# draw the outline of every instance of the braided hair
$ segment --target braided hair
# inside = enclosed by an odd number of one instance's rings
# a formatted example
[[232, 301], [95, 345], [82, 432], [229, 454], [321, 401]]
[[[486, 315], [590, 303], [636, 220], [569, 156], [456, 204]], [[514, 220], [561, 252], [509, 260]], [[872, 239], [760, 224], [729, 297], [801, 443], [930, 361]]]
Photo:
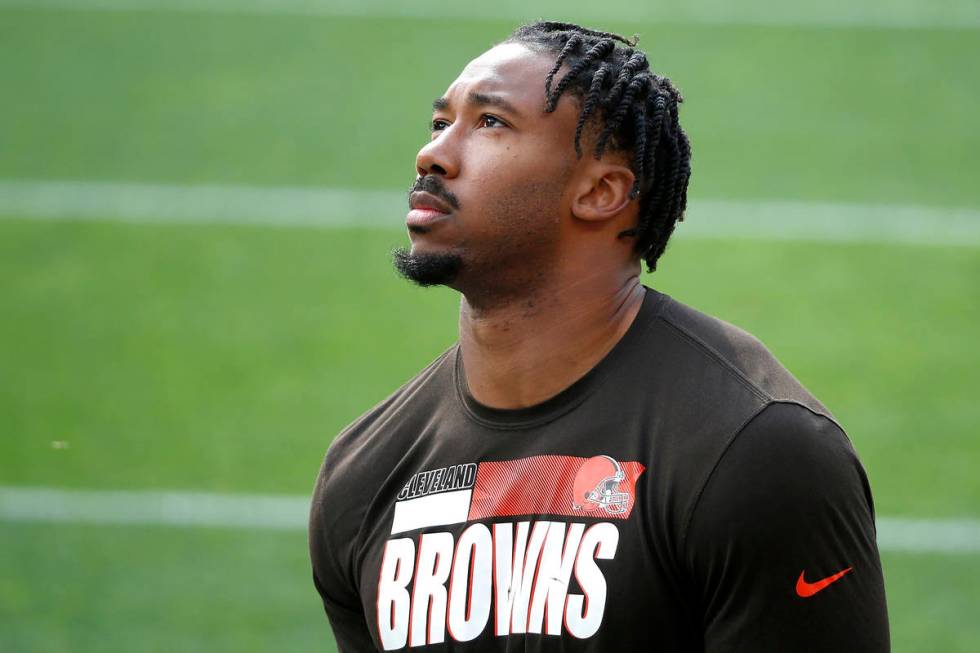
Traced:
[[[593, 156], [599, 160], [607, 149], [632, 153], [631, 167], [636, 177], [629, 199], [640, 198], [639, 219], [636, 227], [620, 233], [620, 237], [636, 237], [635, 248], [652, 273], [677, 223], [682, 220], [686, 207], [691, 151], [689, 141], [678, 120], [678, 104], [684, 100], [670, 80], [651, 72], [645, 53], [636, 48], [637, 41], [614, 33], [590, 30], [571, 23], [538, 22], [518, 27], [507, 40], [558, 56], [545, 81], [546, 112], [554, 112], [562, 94], [567, 92], [579, 99], [581, 107], [575, 133], [575, 148], [578, 158], [582, 157], [582, 135], [587, 126], [597, 132]], [[564, 63], [569, 71], [555, 83], [555, 77]]]

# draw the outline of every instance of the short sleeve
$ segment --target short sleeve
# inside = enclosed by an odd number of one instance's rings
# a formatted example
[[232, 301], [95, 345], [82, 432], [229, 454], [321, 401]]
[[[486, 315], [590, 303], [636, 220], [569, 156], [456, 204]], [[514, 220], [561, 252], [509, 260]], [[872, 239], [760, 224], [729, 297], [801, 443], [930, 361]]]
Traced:
[[682, 546], [697, 591], [705, 635], [705, 649], [714, 653], [788, 651], [876, 653], [889, 651], [889, 636], [883, 576], [876, 542], [873, 502], [866, 474], [848, 438], [836, 423], [795, 403], [773, 403], [756, 415], [734, 439], [710, 475], [695, 506]]
[[354, 506], [344, 501], [343, 478], [338, 472], [343, 466], [340, 446], [329, 450], [319, 474], [312, 499], [309, 526], [309, 543], [314, 585], [320, 595], [340, 653], [369, 651], [375, 649], [365, 618], [354, 578], [354, 563], [357, 535], [363, 515], [361, 506]]

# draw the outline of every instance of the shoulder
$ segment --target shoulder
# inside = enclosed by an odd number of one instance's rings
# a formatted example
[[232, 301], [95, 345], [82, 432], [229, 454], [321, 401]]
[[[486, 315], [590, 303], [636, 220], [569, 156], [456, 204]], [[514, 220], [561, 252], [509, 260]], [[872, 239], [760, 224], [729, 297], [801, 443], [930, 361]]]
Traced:
[[317, 477], [311, 501], [309, 520], [309, 545], [315, 580], [324, 600], [353, 609], [358, 605], [356, 574], [359, 540], [362, 525], [369, 512], [373, 496], [386, 482], [392, 470], [411, 445], [415, 427], [437, 410], [439, 400], [452, 380], [453, 346], [397, 390], [346, 427], [333, 441], [327, 451]]
[[[717, 515], [724, 527], [725, 500], [736, 501], [768, 482], [768, 489], [778, 493], [780, 484], [795, 480], [779, 476], [794, 473], [788, 462], [799, 456], [812, 458], [812, 469], [836, 465], [846, 455], [853, 455], [849, 442], [829, 411], [784, 367], [758, 338], [738, 327], [668, 297], [647, 335], [631, 386], [643, 393], [638, 411], [655, 429], [658, 467], [670, 493], [676, 503], [676, 521], [670, 522], [671, 531], [683, 542], [692, 520]], [[706, 511], [708, 504], [719, 508]], [[800, 474], [796, 481], [807, 480]]]
[[356, 419], [335, 437], [327, 450], [316, 481], [311, 508], [311, 526], [315, 524], [336, 526], [341, 517], [346, 523], [356, 520], [356, 514], [364, 511], [365, 488], [376, 482], [378, 486], [384, 481], [386, 474], [405, 453], [414, 440], [411, 436], [422, 429], [416, 427], [432, 417], [453, 383], [452, 367], [456, 348], [452, 347], [386, 398]]
[[715, 471], [730, 472], [734, 470], [750, 474], [756, 471], [761, 473], [759, 480], [785, 475], [780, 481], [796, 480], [805, 485], [818, 482], [828, 474], [852, 468], [857, 462], [857, 455], [845, 432], [836, 421], [797, 402], [774, 401], [757, 413], [736, 435], [724, 453]]
[[391, 430], [408, 420], [423, 418], [435, 410], [437, 405], [454, 386], [453, 367], [456, 349], [455, 345], [443, 353], [413, 377], [383, 400], [364, 413], [342, 430], [332, 441], [325, 459], [325, 466], [336, 466], [349, 456], [364, 454], [366, 446], [370, 449], [372, 441], [384, 438], [386, 447], [392, 446], [392, 441], [387, 437]]
[[747, 534], [750, 540], [757, 534], [772, 533], [779, 523], [802, 524], [820, 514], [833, 520], [850, 511], [860, 511], [862, 521], [873, 523], [873, 503], [866, 473], [847, 435], [835, 421], [796, 402], [772, 402], [756, 414], [733, 438], [711, 471], [701, 490], [691, 520], [703, 539], [737, 541], [736, 533]]
[[817, 413], [833, 419], [831, 414], [780, 362], [758, 338], [737, 326], [702, 312], [670, 297], [659, 316], [674, 342], [687, 354], [684, 361], [687, 365], [711, 368], [720, 373], [728, 385], [740, 385], [757, 396], [762, 404], [778, 401], [796, 402]]

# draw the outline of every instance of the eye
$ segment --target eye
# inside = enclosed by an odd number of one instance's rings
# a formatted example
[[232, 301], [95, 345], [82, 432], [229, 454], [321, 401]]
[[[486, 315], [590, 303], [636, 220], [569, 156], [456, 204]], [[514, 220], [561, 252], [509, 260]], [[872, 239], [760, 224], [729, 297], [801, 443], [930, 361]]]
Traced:
[[491, 114], [483, 114], [480, 118], [480, 125], [483, 126], [493, 127], [502, 126], [508, 126], [505, 122], [495, 116]]
[[430, 125], [430, 131], [434, 133], [442, 130], [449, 126], [448, 122], [442, 119], [433, 119]]

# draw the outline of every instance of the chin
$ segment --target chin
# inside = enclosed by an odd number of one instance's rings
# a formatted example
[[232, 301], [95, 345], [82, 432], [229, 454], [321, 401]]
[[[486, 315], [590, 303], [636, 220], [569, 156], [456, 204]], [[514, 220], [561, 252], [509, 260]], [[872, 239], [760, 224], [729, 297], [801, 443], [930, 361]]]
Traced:
[[462, 266], [462, 259], [460, 255], [449, 251], [426, 251], [413, 243], [411, 250], [401, 248], [394, 250], [392, 256], [395, 269], [404, 278], [421, 286], [452, 285], [456, 279]]

